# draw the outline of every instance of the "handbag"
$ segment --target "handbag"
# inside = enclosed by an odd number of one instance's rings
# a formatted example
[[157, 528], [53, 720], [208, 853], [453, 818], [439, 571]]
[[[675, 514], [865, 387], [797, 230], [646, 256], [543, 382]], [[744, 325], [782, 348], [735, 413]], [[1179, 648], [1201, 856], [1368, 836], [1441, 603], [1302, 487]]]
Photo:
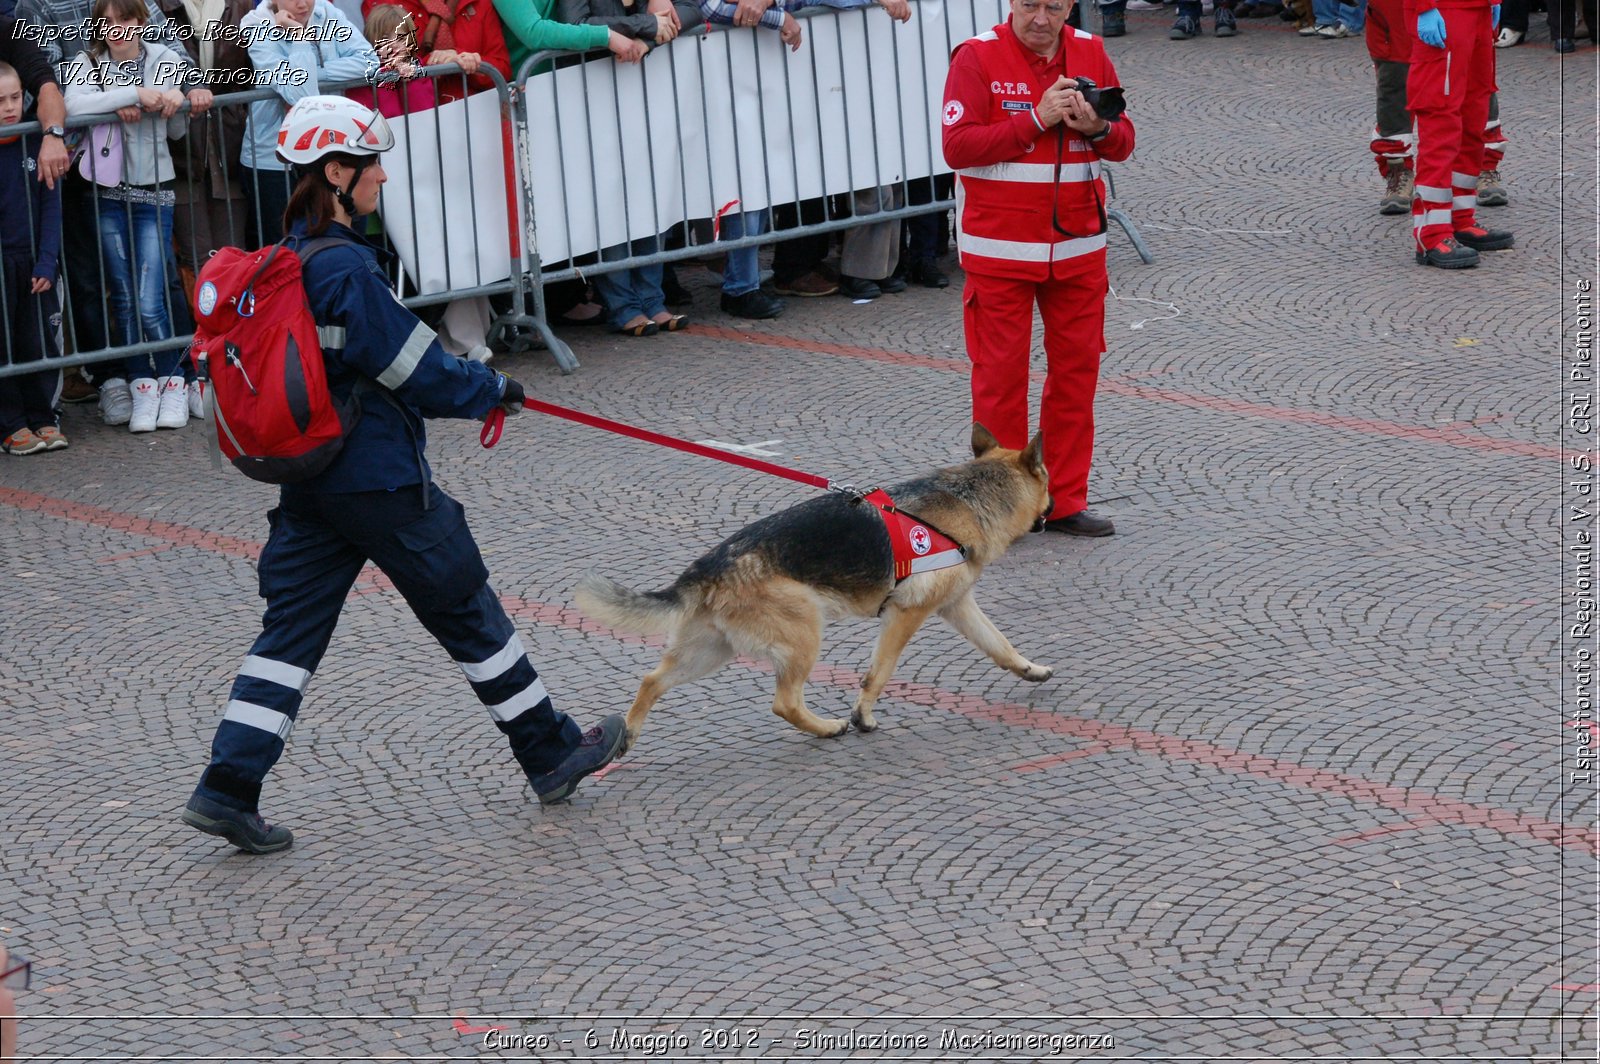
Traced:
[[82, 177], [94, 184], [105, 187], [115, 187], [123, 183], [123, 140], [120, 120], [91, 127], [79, 160], [78, 170]]

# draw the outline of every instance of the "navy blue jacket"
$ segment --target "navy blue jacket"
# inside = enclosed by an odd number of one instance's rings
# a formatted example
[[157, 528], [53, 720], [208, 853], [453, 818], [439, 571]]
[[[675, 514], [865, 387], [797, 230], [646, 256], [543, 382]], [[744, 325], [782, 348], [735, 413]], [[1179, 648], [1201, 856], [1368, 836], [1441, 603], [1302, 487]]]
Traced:
[[[55, 282], [62, 232], [60, 181], [53, 190], [38, 181], [37, 158], [41, 138], [35, 134], [0, 144], [0, 253], [8, 260], [29, 260], [33, 264], [32, 275]], [[80, 219], [79, 224], [93, 224], [87, 219]]]
[[[480, 363], [464, 361], [444, 351], [431, 330], [393, 296], [383, 269], [389, 255], [347, 227], [334, 222], [323, 236], [347, 241], [317, 253], [304, 268], [304, 284], [323, 348], [330, 391], [342, 401], [357, 393], [363, 413], [338, 456], [325, 472], [284, 490], [327, 493], [385, 490], [426, 482], [432, 478], [424, 457], [426, 417], [480, 418], [500, 402], [501, 376]], [[304, 222], [296, 222], [287, 235], [291, 249], [307, 239]], [[385, 389], [395, 402], [388, 401], [377, 389]]]

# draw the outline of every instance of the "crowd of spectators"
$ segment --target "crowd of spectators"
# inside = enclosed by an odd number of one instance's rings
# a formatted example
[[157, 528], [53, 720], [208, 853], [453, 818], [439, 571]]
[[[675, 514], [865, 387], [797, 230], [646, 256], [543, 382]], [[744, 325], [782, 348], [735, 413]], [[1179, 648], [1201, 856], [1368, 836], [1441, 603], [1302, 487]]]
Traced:
[[[365, 80], [372, 86], [348, 93], [388, 116], [422, 111], [494, 86], [488, 67], [510, 81], [532, 54], [548, 50], [608, 50], [618, 63], [641, 63], [651, 50], [706, 22], [774, 31], [791, 50], [802, 47], [804, 33], [793, 13], [811, 0], [19, 0], [3, 27], [7, 55], [34, 49], [53, 72], [70, 115], [115, 114], [118, 119], [74, 137], [74, 165], [43, 199], [10, 199], [34, 212], [5, 231], [8, 285], [13, 257], [27, 306], [8, 309], [7, 359], [16, 363], [55, 354], [53, 338], [24, 343], [25, 323], [57, 316], [55, 258], [66, 285], [65, 351], [124, 349], [131, 353], [69, 375], [63, 401], [97, 398], [104, 421], [140, 432], [179, 427], [206, 414], [203, 391], [180, 347], [160, 343], [191, 331], [195, 273], [222, 246], [264, 246], [280, 239], [291, 177], [277, 151], [277, 130], [289, 106], [329, 84]], [[906, 288], [907, 279], [936, 288], [949, 284], [936, 261], [948, 244], [940, 216], [911, 224], [866, 221], [842, 235], [844, 276], [825, 264], [833, 237], [798, 237], [779, 246], [779, 283], [764, 286], [756, 247], [735, 248], [705, 263], [721, 273], [721, 309], [734, 316], [771, 319], [784, 311], [783, 295], [872, 297]], [[565, 324], [596, 323], [632, 337], [684, 329], [690, 317], [667, 309], [693, 300], [670, 268], [651, 266], [600, 273], [549, 300]], [[0, 385], [4, 450], [16, 455], [66, 447], [53, 410], [25, 409], [26, 377]], [[903, 204], [906, 189], [881, 188], [776, 209], [777, 225], [873, 214]], [[449, 350], [485, 359], [492, 308], [482, 298], [457, 301], [432, 313]], [[722, 240], [771, 230], [774, 210], [734, 211], [716, 221]], [[602, 262], [651, 253], [697, 227], [601, 250]], [[909, 0], [822, 0], [824, 7], [881, 7], [897, 21], [911, 19]], [[268, 86], [272, 95], [244, 106], [214, 107], [217, 93]], [[33, 290], [36, 261], [50, 264], [50, 289]], [[453, 63], [460, 71], [421, 79], [420, 68]], [[56, 150], [50, 138], [37, 136], [18, 153]], [[381, 219], [367, 219], [369, 234], [381, 237]], [[924, 181], [920, 201], [930, 203], [934, 183]], [[24, 172], [20, 164], [5, 176], [14, 185]]]

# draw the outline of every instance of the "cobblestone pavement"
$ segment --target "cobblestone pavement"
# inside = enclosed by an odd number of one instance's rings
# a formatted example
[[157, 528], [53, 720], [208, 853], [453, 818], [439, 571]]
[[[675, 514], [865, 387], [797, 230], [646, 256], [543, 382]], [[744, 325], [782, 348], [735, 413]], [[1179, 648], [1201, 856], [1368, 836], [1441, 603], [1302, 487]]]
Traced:
[[[1566, 785], [1575, 735], [1562, 722], [1562, 307], [1594, 258], [1596, 51], [1559, 61], [1542, 38], [1500, 54], [1512, 205], [1486, 214], [1519, 243], [1465, 274], [1416, 268], [1404, 218], [1382, 218], [1367, 148], [1373, 90], [1362, 41], [1301, 40], [1280, 23], [1247, 22], [1239, 39], [1171, 42], [1158, 12], [1113, 44], [1142, 142], [1118, 187], [1159, 260], [1147, 267], [1116, 237], [1093, 497], [1120, 529], [1109, 541], [1029, 537], [984, 578], [978, 598], [1026, 655], [1057, 670], [1042, 686], [1001, 673], [939, 624], [913, 641], [871, 734], [812, 740], [769, 716], [770, 673], [744, 664], [666, 697], [633, 754], [562, 807], [541, 810], [454, 668], [380, 580], [354, 594], [263, 805], [298, 833], [289, 853], [244, 857], [176, 821], [260, 612], [252, 569], [272, 492], [208, 467], [200, 429], [135, 437], [69, 408], [70, 451], [0, 464], [4, 617], [0, 936], [36, 963], [20, 1038], [30, 1059], [757, 1058], [776, 1059], [1595, 1060], [1592, 788]], [[693, 267], [695, 330], [643, 340], [575, 333], [582, 371], [564, 378], [538, 353], [503, 360], [542, 397], [694, 439], [765, 444], [782, 462], [865, 484], [961, 459], [968, 408], [957, 290], [910, 292], [871, 304], [795, 299], [781, 320], [749, 325], [720, 315], [709, 275]], [[807, 497], [796, 485], [531, 414], [490, 454], [467, 423], [439, 424], [431, 446], [440, 482], [464, 501], [501, 593], [559, 703], [583, 721], [625, 707], [659, 648], [584, 622], [571, 605], [574, 582], [590, 566], [652, 588], [742, 522]], [[833, 626], [811, 688], [812, 706], [843, 713], [870, 653], [874, 625]]]

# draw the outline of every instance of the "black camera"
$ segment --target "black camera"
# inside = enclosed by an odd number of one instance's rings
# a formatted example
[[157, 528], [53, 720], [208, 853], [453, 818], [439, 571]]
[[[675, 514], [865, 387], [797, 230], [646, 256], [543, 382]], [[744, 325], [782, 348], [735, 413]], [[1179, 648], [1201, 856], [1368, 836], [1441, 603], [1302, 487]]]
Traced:
[[1118, 119], [1124, 112], [1126, 107], [1123, 90], [1119, 87], [1101, 89], [1090, 79], [1079, 76], [1074, 78], [1076, 88], [1100, 117], [1108, 122]]

